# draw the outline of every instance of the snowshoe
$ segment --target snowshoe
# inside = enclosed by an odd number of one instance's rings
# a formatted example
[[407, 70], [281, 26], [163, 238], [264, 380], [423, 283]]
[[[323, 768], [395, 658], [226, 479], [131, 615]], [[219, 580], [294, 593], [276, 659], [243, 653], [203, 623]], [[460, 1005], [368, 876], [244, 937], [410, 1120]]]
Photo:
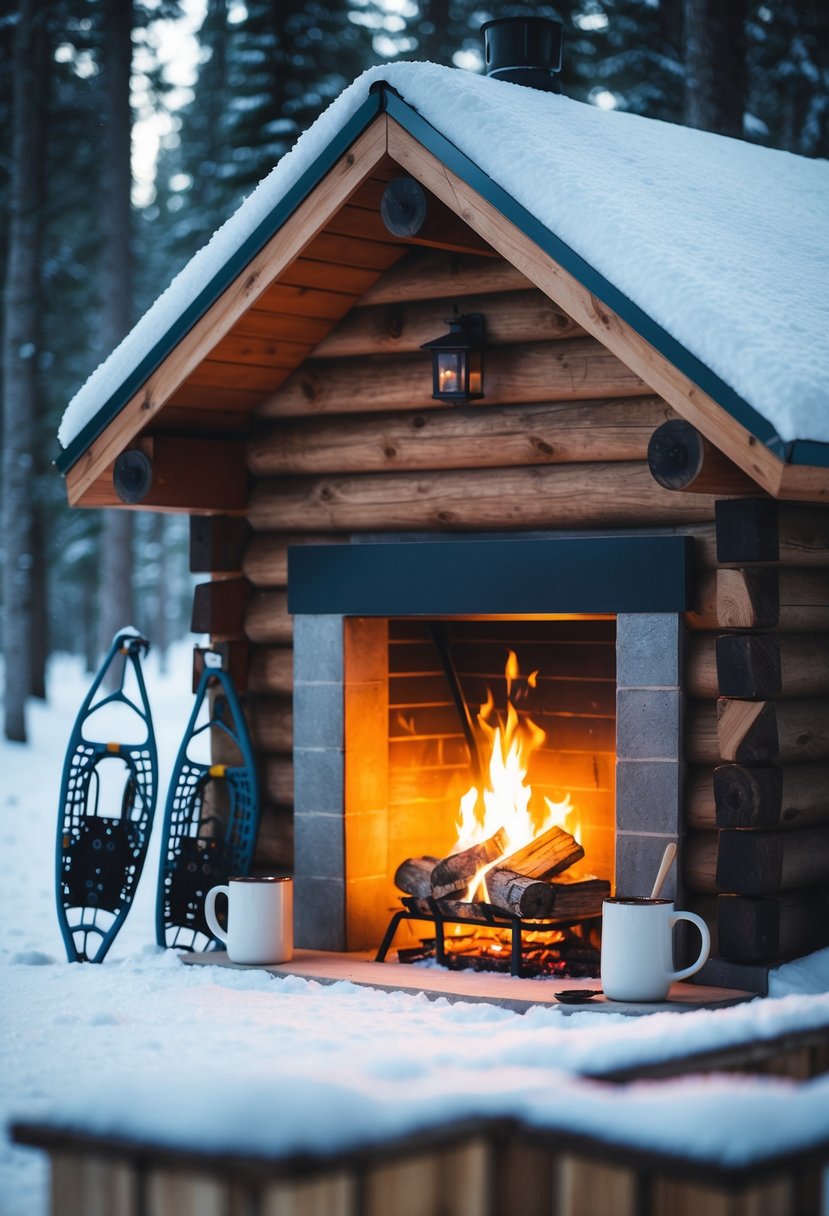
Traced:
[[[258, 787], [252, 749], [242, 711], [229, 674], [221, 668], [221, 655], [207, 650], [194, 706], [176, 761], [165, 810], [156, 912], [156, 933], [158, 945], [200, 951], [218, 947], [204, 917], [204, 900], [211, 887], [225, 883], [230, 876], [246, 876], [252, 861], [259, 819]], [[195, 755], [200, 750], [232, 754], [232, 763], [214, 764]]]
[[[151, 714], [141, 667], [141, 655], [149, 650], [149, 642], [130, 628], [118, 633], [80, 710], [70, 736], [62, 778], [56, 852], [56, 886], [58, 918], [69, 961], [101, 962], [127, 916], [144, 863], [157, 795], [158, 764]], [[111, 665], [122, 663], [119, 686], [107, 695], [103, 691]], [[121, 737], [141, 735], [139, 742], [100, 741], [92, 736], [114, 728]]]

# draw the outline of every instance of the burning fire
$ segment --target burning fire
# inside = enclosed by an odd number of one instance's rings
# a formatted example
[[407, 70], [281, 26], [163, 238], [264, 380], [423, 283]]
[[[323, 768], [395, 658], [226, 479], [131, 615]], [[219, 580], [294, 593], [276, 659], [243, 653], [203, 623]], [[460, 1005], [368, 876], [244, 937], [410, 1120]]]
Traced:
[[[490, 689], [477, 717], [480, 732], [489, 745], [488, 784], [483, 788], [473, 785], [461, 799], [457, 824], [458, 837], [453, 854], [489, 839], [501, 828], [507, 835], [508, 847], [501, 856], [478, 871], [468, 889], [469, 900], [482, 884], [486, 898], [485, 874], [508, 856], [554, 826], [563, 828], [578, 838], [580, 827], [568, 793], [560, 803], [544, 798], [545, 809], [540, 814], [530, 806], [533, 790], [526, 780], [531, 756], [545, 740], [547, 734], [528, 717], [520, 718], [514, 702], [520, 689], [515, 686], [521, 677], [516, 653], [510, 650], [505, 667], [507, 706], [506, 721], [499, 721]], [[530, 688], [536, 687], [539, 672], [533, 671], [524, 682]]]

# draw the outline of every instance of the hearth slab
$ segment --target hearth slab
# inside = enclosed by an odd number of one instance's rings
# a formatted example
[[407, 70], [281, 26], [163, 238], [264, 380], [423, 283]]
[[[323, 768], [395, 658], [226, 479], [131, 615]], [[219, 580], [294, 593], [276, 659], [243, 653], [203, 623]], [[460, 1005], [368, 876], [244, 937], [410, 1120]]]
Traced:
[[224, 951], [182, 954], [182, 963], [248, 970], [264, 970], [276, 976], [296, 976], [326, 984], [345, 981], [383, 991], [421, 993], [430, 999], [444, 998], [451, 1002], [478, 1002], [494, 1004], [521, 1014], [536, 1005], [558, 1006], [564, 1014], [591, 1011], [639, 1016], [655, 1012], [686, 1012], [698, 1009], [725, 1007], [753, 999], [756, 993], [681, 983], [672, 985], [667, 1001], [654, 1003], [628, 1003], [609, 1000], [603, 995], [575, 1004], [558, 1002], [554, 992], [600, 988], [599, 980], [581, 980], [550, 977], [523, 979], [493, 972], [455, 971], [390, 962], [377, 963], [369, 953], [337, 953], [298, 949], [289, 963], [251, 969], [231, 962]]

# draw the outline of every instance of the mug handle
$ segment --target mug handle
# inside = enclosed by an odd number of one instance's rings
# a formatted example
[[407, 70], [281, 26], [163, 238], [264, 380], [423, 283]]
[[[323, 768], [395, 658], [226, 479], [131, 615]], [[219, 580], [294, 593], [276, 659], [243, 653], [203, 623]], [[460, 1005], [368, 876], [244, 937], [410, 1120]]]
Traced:
[[690, 966], [671, 973], [669, 978], [672, 983], [685, 979], [699, 971], [707, 960], [710, 952], [710, 934], [707, 926], [700, 916], [690, 912], [680, 911], [673, 914], [670, 918], [671, 931], [679, 921], [689, 921], [697, 927], [701, 935], [702, 945], [699, 956]]
[[212, 933], [216, 938], [226, 945], [228, 940], [227, 935], [218, 922], [215, 913], [215, 903], [218, 896], [223, 893], [229, 900], [230, 888], [226, 885], [217, 885], [209, 890], [205, 899], [205, 918]]

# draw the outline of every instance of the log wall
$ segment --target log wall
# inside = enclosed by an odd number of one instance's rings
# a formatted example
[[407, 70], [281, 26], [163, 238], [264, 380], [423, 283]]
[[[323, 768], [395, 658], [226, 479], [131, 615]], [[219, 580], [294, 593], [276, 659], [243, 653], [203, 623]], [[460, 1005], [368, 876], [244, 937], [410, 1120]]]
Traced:
[[[712, 904], [720, 957], [740, 963], [771, 963], [807, 953], [829, 943], [829, 635], [829, 511], [821, 507], [805, 508], [762, 498], [737, 498], [716, 504], [716, 572], [703, 573], [698, 623], [704, 628], [691, 637], [686, 663], [690, 697], [686, 720], [686, 819], [690, 829], [684, 851], [686, 884], [710, 920]], [[708, 568], [712, 554], [705, 550], [702, 565]]]
[[[687, 618], [686, 815], [691, 831], [685, 847], [684, 881], [690, 898], [706, 908], [721, 941], [735, 942], [734, 923], [757, 925], [754, 947], [728, 947], [737, 961], [790, 956], [815, 943], [804, 908], [820, 907], [829, 876], [804, 865], [805, 838], [755, 847], [755, 863], [767, 875], [743, 892], [718, 872], [719, 832], [820, 832], [827, 819], [819, 787], [820, 762], [829, 759], [829, 524], [809, 508], [780, 506], [765, 498], [729, 500], [715, 531], [713, 495], [657, 486], [648, 469], [648, 444], [655, 430], [674, 417], [667, 404], [500, 259], [420, 250], [393, 267], [260, 409], [248, 444], [249, 530], [236, 558], [214, 559], [219, 579], [245, 578], [247, 595], [235, 585], [201, 603], [202, 618], [220, 623], [219, 637], [250, 643], [247, 707], [261, 764], [265, 806], [256, 862], [263, 867], [290, 867], [292, 858], [291, 765], [292, 627], [287, 611], [287, 545], [346, 542], [359, 534], [670, 529], [695, 535], [698, 568], [697, 603]], [[454, 304], [462, 311], [483, 311], [488, 322], [484, 402], [450, 409], [431, 400], [430, 367], [420, 343], [440, 333]], [[413, 808], [411, 780], [393, 758], [412, 744], [396, 728], [416, 706], [405, 700], [393, 705], [391, 799]], [[464, 742], [448, 728], [441, 762], [462, 786]], [[783, 769], [783, 779], [761, 772], [748, 781], [736, 769], [746, 765]], [[744, 547], [718, 554], [719, 544]]]
[[[647, 446], [654, 429], [674, 416], [668, 405], [503, 260], [424, 250], [414, 253], [391, 269], [262, 407], [248, 446], [251, 533], [241, 563], [250, 588], [243, 629], [252, 646], [248, 703], [255, 739], [262, 758], [266, 804], [257, 860], [264, 866], [291, 863], [290, 773], [291, 628], [286, 608], [287, 544], [346, 541], [355, 534], [387, 532], [490, 532], [668, 526], [705, 531], [713, 519], [713, 497], [670, 492], [654, 485], [647, 467]], [[483, 311], [488, 326], [484, 402], [448, 409], [431, 399], [431, 367], [419, 344], [445, 331], [445, 319], [456, 304], [460, 311]], [[398, 797], [407, 779], [393, 774], [393, 797]], [[405, 744], [394, 737], [392, 751]]]

